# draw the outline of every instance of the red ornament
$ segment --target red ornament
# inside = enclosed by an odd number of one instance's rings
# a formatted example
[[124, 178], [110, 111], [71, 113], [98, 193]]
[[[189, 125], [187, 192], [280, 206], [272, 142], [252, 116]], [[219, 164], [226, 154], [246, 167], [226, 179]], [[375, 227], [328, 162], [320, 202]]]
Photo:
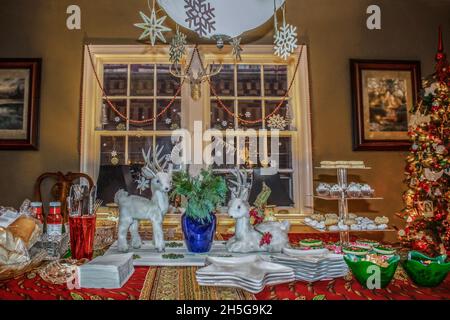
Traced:
[[413, 242], [412, 246], [414, 250], [421, 251], [426, 251], [426, 250], [428, 246], [426, 242], [422, 240], [418, 240], [414, 242]]
[[260, 241], [260, 246], [269, 245], [270, 245], [272, 238], [273, 237], [271, 233], [269, 232], [265, 232], [267, 233], [264, 233]]
[[252, 209], [249, 213], [251, 218], [253, 218], [253, 223], [251, 224], [256, 225], [261, 224], [264, 220], [263, 212], [262, 215], [258, 209]]

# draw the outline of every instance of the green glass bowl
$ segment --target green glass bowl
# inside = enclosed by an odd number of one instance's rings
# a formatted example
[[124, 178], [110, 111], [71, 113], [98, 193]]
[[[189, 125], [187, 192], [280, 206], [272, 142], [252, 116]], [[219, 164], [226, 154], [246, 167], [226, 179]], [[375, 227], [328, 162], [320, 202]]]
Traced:
[[350, 254], [344, 256], [345, 263], [346, 262], [353, 274], [357, 280], [363, 287], [368, 288], [368, 280], [374, 273], [374, 271], [370, 269], [374, 266], [380, 268], [380, 288], [384, 288], [389, 285], [393, 278], [399, 263], [400, 259], [400, 255], [394, 255], [387, 261], [389, 265], [386, 267], [382, 267], [372, 262], [361, 260], [365, 257], [360, 257]]
[[[435, 287], [440, 285], [445, 279], [450, 271], [450, 263], [446, 262], [447, 256], [443, 255], [433, 258], [427, 256], [419, 252], [415, 251], [408, 252], [408, 257], [403, 264], [403, 266], [408, 275], [413, 281], [416, 284], [423, 287]], [[427, 261], [427, 260], [432, 262], [428, 265], [424, 265], [421, 261]]]

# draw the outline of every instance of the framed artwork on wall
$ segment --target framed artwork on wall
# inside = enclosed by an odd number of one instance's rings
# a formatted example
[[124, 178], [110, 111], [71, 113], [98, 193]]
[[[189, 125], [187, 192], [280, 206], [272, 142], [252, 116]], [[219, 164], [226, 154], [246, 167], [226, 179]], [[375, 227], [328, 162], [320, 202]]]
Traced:
[[353, 151], [397, 151], [408, 150], [411, 144], [407, 136], [412, 107], [416, 104], [421, 84], [420, 61], [393, 61], [371, 60], [351, 60], [352, 101], [353, 107]]
[[41, 73], [41, 59], [0, 59], [0, 150], [38, 150], [39, 121], [39, 100]]

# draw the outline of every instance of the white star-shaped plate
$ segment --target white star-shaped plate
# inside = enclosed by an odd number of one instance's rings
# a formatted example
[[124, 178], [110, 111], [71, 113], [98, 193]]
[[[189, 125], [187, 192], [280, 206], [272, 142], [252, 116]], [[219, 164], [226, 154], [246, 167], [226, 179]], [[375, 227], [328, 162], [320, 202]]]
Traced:
[[200, 285], [212, 286], [238, 287], [253, 293], [257, 293], [262, 291], [266, 285], [272, 285], [291, 282], [295, 280], [294, 270], [292, 268], [263, 260], [260, 256], [254, 255], [249, 256], [224, 258], [218, 257], [208, 257], [206, 261], [207, 266], [197, 271], [197, 280]]

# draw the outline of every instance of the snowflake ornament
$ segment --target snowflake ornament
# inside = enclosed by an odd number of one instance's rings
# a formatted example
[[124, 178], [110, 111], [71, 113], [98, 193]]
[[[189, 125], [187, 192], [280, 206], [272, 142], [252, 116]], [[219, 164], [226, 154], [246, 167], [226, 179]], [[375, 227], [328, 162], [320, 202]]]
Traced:
[[187, 37], [184, 33], [180, 32], [178, 25], [177, 28], [176, 33], [171, 42], [171, 44], [169, 50], [170, 62], [173, 64], [179, 64], [181, 60], [186, 53], [186, 47], [187, 43], [186, 39]]
[[246, 119], [247, 118], [251, 118], [252, 115], [251, 112], [247, 111], [245, 114]]
[[290, 55], [296, 50], [298, 46], [297, 44], [298, 40], [297, 35], [297, 28], [291, 25], [284, 22], [279, 31], [278, 29], [275, 36], [275, 55], [279, 56], [285, 60], [287, 60]]
[[150, 180], [149, 180], [142, 176], [140, 176], [139, 179], [135, 180], [136, 184], [137, 182], [137, 187], [136, 187], [140, 192], [140, 194], [150, 188]]
[[222, 125], [223, 127], [227, 127], [228, 126], [228, 122], [226, 121], [222, 121]]
[[163, 34], [165, 32], [170, 32], [171, 29], [163, 25], [167, 17], [168, 16], [162, 16], [159, 20], [156, 16], [155, 8], [152, 8], [151, 13], [151, 17], [146, 16], [143, 12], [139, 12], [144, 22], [142, 23], [137, 23], [133, 25], [139, 28], [144, 29], [144, 31], [138, 40], [142, 40], [149, 37], [151, 45], [154, 46], [158, 38], [160, 40], [166, 44], [166, 40]]
[[114, 150], [112, 151], [111, 152], [111, 157], [117, 157], [118, 156], [118, 152]]
[[172, 121], [170, 118], [166, 118], [165, 121], [166, 124], [169, 125], [173, 122]]
[[234, 57], [236, 61], [242, 61], [242, 59], [241, 54], [243, 50], [240, 44], [242, 39], [240, 37], [236, 37], [235, 39], [234, 37], [230, 43], [230, 44], [232, 47], [232, 54]]
[[184, 21], [189, 24], [189, 28], [192, 28], [192, 26], [199, 36], [204, 37], [216, 30], [214, 24], [215, 26], [215, 13], [214, 15], [215, 8], [212, 8], [210, 3], [205, 0], [184, 0], [187, 19]]
[[267, 126], [272, 129], [284, 130], [287, 126], [288, 124], [285, 118], [278, 114], [276, 115], [272, 115], [268, 120]]

